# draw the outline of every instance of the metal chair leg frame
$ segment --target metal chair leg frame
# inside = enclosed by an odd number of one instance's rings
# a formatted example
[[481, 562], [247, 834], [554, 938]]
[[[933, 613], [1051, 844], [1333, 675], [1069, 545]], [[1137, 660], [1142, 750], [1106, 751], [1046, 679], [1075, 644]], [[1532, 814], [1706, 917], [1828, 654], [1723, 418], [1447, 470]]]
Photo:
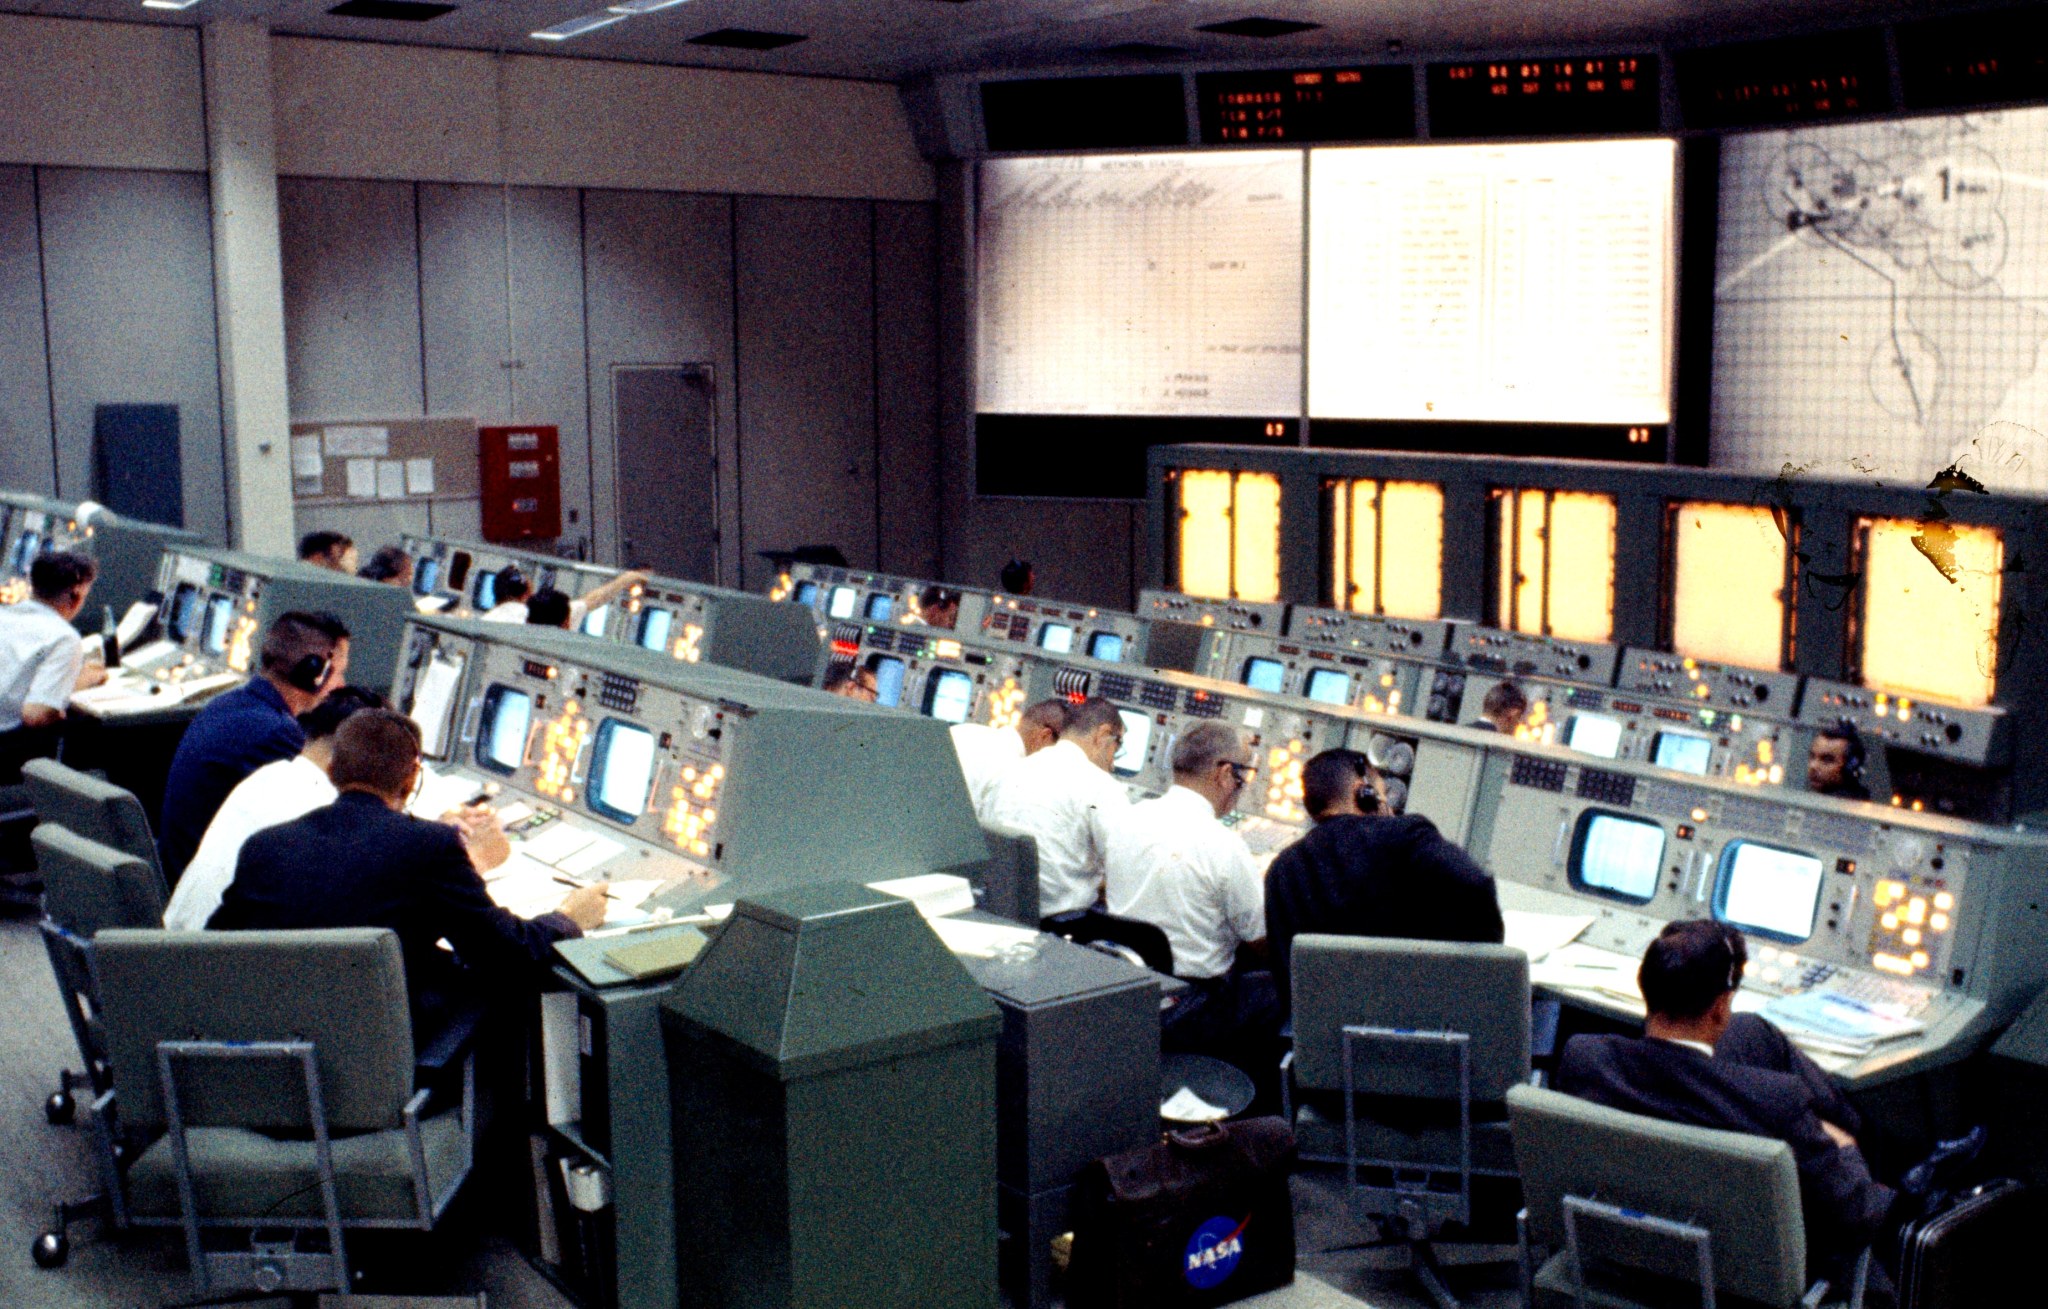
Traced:
[[1696, 1253], [1701, 1309], [1715, 1309], [1716, 1302], [1710, 1232], [1694, 1224], [1676, 1221], [1574, 1195], [1565, 1195], [1562, 1202], [1562, 1218], [1566, 1236], [1576, 1309], [1586, 1309], [1585, 1267], [1579, 1233], [1580, 1219], [1586, 1218], [1632, 1229], [1656, 1237], [1689, 1245]]

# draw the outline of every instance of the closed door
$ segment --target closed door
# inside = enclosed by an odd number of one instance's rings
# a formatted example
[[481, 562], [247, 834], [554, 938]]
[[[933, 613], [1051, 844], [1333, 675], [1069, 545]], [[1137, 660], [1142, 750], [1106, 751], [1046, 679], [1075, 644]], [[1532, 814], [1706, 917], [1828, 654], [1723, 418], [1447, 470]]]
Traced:
[[718, 506], [712, 375], [708, 364], [622, 365], [612, 369], [621, 565], [692, 580], [718, 583]]

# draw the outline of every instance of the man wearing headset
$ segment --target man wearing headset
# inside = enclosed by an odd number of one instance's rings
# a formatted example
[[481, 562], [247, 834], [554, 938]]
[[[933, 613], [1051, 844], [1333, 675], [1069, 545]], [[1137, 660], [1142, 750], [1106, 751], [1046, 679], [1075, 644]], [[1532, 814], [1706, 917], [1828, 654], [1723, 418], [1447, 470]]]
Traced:
[[1807, 773], [1808, 789], [1814, 793], [1852, 800], [1870, 800], [1870, 794], [1863, 780], [1866, 752], [1860, 733], [1852, 722], [1844, 720], [1820, 730], [1810, 745]]
[[159, 825], [159, 851], [166, 878], [174, 882], [191, 860], [209, 824], [233, 788], [262, 765], [296, 756], [305, 746], [305, 735], [296, 718], [321, 703], [332, 689], [345, 683], [349, 649], [349, 630], [334, 614], [293, 612], [279, 616], [264, 635], [257, 675], [207, 704], [185, 730], [168, 773]]
[[1274, 857], [1265, 880], [1266, 922], [1271, 967], [1283, 1012], [1291, 1012], [1291, 942], [1298, 933], [1319, 933], [1497, 944], [1505, 937], [1493, 878], [1460, 847], [1440, 834], [1427, 817], [1390, 813], [1381, 776], [1361, 752], [1335, 748], [1312, 757], [1303, 769], [1303, 802], [1316, 827]]

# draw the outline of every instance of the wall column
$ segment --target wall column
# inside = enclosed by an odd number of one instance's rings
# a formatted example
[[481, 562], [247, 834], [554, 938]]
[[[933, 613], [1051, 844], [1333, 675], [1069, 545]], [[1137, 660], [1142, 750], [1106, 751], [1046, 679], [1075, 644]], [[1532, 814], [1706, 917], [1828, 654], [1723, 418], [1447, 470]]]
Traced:
[[294, 539], [270, 34], [261, 24], [225, 20], [205, 23], [202, 33], [206, 131], [211, 195], [229, 531], [233, 546], [259, 553], [291, 557]]

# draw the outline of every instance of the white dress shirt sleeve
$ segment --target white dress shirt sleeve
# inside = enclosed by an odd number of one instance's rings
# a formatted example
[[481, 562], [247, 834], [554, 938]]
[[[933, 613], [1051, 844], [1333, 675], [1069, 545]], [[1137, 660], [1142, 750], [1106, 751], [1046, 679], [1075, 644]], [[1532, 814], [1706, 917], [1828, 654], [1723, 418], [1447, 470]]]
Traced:
[[24, 700], [25, 704], [39, 705], [61, 712], [66, 709], [75, 690], [83, 661], [83, 648], [77, 636], [67, 631], [65, 635], [52, 642], [39, 657]]

